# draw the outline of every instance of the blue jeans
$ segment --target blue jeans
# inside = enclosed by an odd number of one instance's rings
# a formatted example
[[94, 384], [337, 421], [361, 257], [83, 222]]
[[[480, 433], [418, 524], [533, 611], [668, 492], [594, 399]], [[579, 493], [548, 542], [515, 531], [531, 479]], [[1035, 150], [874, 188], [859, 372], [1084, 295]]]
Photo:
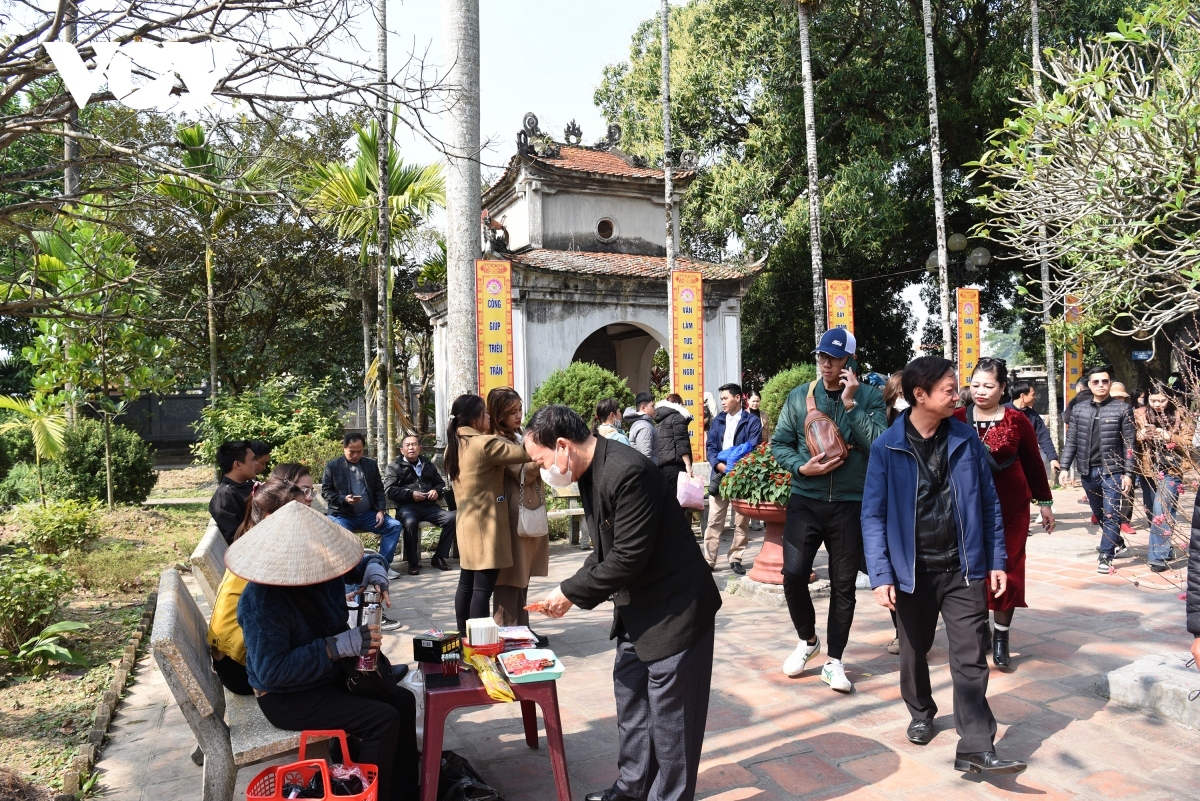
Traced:
[[386, 563], [390, 566], [395, 554], [402, 530], [401, 523], [385, 512], [383, 516], [383, 522], [381, 526], [376, 527], [376, 511], [370, 511], [348, 516], [329, 515], [330, 519], [340, 526], [352, 532], [363, 531], [380, 535], [380, 547], [379, 551]]
[[1147, 558], [1149, 562], [1166, 563], [1171, 548], [1170, 535], [1172, 527], [1176, 519], [1179, 492], [1182, 482], [1181, 478], [1165, 474], [1157, 483], [1157, 488], [1152, 508], [1149, 547]]
[[1110, 558], [1118, 546], [1126, 545], [1120, 533], [1120, 524], [1122, 520], [1122, 509], [1124, 497], [1121, 488], [1123, 474], [1102, 475], [1100, 468], [1093, 468], [1085, 475], [1081, 475], [1081, 482], [1093, 513], [1100, 522], [1102, 532], [1101, 553]]

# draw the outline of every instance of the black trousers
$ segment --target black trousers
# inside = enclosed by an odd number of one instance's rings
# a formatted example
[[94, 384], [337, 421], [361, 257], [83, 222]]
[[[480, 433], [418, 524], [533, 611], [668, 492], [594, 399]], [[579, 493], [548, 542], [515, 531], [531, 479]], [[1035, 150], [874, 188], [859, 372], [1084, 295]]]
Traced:
[[466, 620], [488, 617], [492, 614], [490, 604], [500, 570], [496, 569], [478, 570], [460, 569], [459, 580], [455, 596], [455, 606], [456, 620], [460, 634], [465, 638], [467, 633]]
[[379, 771], [378, 784], [380, 801], [415, 801], [418, 797], [418, 757], [415, 728], [415, 697], [405, 689], [395, 686], [392, 703], [365, 699], [346, 692], [343, 688], [330, 684], [308, 690], [285, 693], [269, 693], [258, 698], [259, 706], [267, 720], [278, 728], [293, 730], [343, 729], [351, 738], [351, 752], [353, 761], [376, 765]]
[[433, 557], [444, 559], [448, 557], [456, 535], [456, 513], [442, 509], [435, 501], [426, 501], [400, 507], [396, 511], [396, 518], [401, 522], [403, 529], [404, 555], [411, 568], [419, 566], [421, 549], [420, 522], [427, 522], [438, 526], [442, 529]]
[[222, 659], [217, 659], [214, 653], [212, 662], [214, 671], [225, 688], [238, 695], [253, 695], [253, 688], [249, 685], [246, 667], [229, 656], [222, 654]]
[[840, 660], [848, 640], [856, 602], [856, 579], [863, 552], [861, 521], [861, 502], [840, 501], [832, 502], [811, 499], [794, 493], [789, 500], [784, 532], [784, 594], [795, 630], [801, 639], [810, 640], [815, 637], [815, 610], [809, 591], [809, 576], [818, 550], [823, 543], [829, 555], [829, 571], [831, 590], [827, 629], [827, 653], [832, 658]]
[[986, 698], [989, 670], [986, 660], [986, 640], [989, 624], [986, 580], [966, 582], [961, 571], [943, 573], [916, 573], [914, 593], [895, 592], [901, 667], [901, 694], [912, 718], [931, 720], [938, 710], [932, 695], [927, 653], [933, 644], [939, 613], [944, 621], [949, 645], [949, 664], [953, 686], [954, 721], [960, 738], [957, 750], [961, 753], [992, 751], [997, 727]]

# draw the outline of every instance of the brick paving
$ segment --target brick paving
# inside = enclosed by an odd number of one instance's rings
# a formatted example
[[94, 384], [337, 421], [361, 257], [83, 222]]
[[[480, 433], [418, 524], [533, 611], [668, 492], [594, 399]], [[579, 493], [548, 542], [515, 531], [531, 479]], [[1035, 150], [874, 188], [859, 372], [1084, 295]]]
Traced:
[[[1093, 548], [1098, 540], [1076, 489], [1056, 492], [1060, 531], [1049, 538], [1040, 532], [1030, 540], [1028, 610], [1018, 610], [1012, 636], [1012, 671], [992, 670], [989, 697], [999, 723], [998, 751], [1029, 760], [1030, 770], [1019, 776], [986, 780], [951, 769], [956, 744], [944, 633], [940, 632], [930, 655], [938, 711], [935, 741], [922, 749], [903, 737], [908, 718], [898, 691], [898, 659], [884, 650], [893, 635], [889, 617], [866, 590], [859, 592], [855, 623], [844, 659], [856, 692], [845, 696], [831, 692], [818, 678], [822, 658], [800, 678], [788, 679], [779, 667], [796, 642], [786, 611], [728, 595], [719, 617], [711, 703], [697, 798], [719, 801], [795, 799], [1016, 798], [1200, 799], [1200, 733], [1110, 703], [1094, 691], [1099, 676], [1149, 653], [1183, 653], [1190, 643], [1176, 587], [1183, 573], [1152, 574], [1140, 560], [1119, 560], [1116, 576], [1097, 576]], [[617, 737], [611, 677], [610, 606], [589, 612], [574, 610], [561, 620], [536, 623], [568, 668], [559, 689], [573, 797], [610, 785], [615, 776]], [[195, 742], [151, 661], [144, 659], [137, 683], [116, 716], [110, 742], [99, 765], [107, 800], [200, 799], [200, 770], [188, 759]], [[447, 730], [446, 747], [462, 753], [510, 801], [544, 801], [555, 797], [545, 740], [536, 752], [524, 746], [518, 707], [499, 705], [455, 713]], [[410, 633], [452, 621], [452, 593], [457, 574], [426, 569], [419, 577], [403, 576], [392, 592], [405, 628], [385, 639], [388, 655], [400, 660], [411, 658]], [[536, 580], [531, 595], [538, 596], [577, 568], [584, 556], [578, 549], [558, 544], [552, 549], [550, 578]], [[1140, 532], [1128, 539], [1144, 555], [1147, 529], [1139, 514]], [[239, 773], [238, 798], [261, 764]], [[817, 601], [822, 634], [827, 601]], [[720, 584], [729, 574], [724, 567], [716, 573]]]

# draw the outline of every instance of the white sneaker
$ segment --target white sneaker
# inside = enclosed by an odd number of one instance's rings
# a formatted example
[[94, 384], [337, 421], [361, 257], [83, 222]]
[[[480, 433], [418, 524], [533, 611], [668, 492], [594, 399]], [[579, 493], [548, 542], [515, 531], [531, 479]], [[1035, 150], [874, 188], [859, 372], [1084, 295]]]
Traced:
[[828, 684], [835, 691], [846, 693], [850, 692], [853, 688], [852, 684], [845, 675], [844, 667], [841, 662], [827, 661], [823, 668], [821, 675], [821, 680]]
[[821, 643], [818, 636], [816, 644], [810, 645], [805, 641], [801, 640], [796, 648], [783, 664], [783, 670], [788, 677], [798, 677], [804, 670], [808, 661], [820, 652]]

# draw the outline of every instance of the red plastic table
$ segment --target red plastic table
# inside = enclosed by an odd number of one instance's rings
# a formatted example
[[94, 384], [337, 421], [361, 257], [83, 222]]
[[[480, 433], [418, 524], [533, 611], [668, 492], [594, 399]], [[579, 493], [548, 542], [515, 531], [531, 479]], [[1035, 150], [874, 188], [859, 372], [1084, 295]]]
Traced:
[[[423, 766], [422, 801], [436, 801], [442, 747], [446, 717], [453, 709], [469, 706], [481, 706], [499, 703], [489, 696], [477, 674], [473, 671], [461, 670], [459, 687], [425, 687], [424, 701]], [[570, 801], [571, 798], [555, 681], [537, 682], [511, 685], [517, 700], [521, 705], [523, 722], [527, 745], [531, 748], [538, 749], [538, 735], [536, 705], [541, 708], [546, 730], [557, 794], [559, 801]]]

